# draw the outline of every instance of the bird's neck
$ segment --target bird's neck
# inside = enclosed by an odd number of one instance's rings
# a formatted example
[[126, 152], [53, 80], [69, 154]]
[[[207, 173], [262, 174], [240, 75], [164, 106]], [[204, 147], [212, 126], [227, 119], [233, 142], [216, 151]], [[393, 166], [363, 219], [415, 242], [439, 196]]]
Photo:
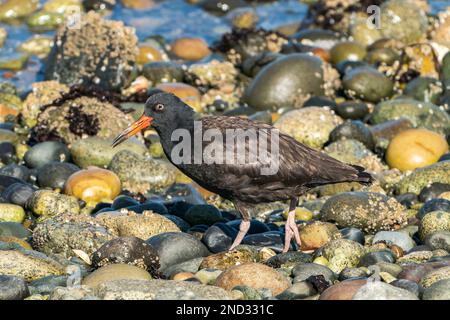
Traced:
[[188, 112], [178, 119], [169, 123], [167, 123], [163, 126], [155, 128], [159, 135], [162, 146], [164, 151], [169, 158], [171, 152], [175, 145], [179, 143], [179, 140], [177, 140], [178, 133], [183, 135], [183, 132], [188, 132], [190, 137], [193, 139], [194, 135], [194, 125], [195, 121], [201, 119], [198, 113], [192, 112]]

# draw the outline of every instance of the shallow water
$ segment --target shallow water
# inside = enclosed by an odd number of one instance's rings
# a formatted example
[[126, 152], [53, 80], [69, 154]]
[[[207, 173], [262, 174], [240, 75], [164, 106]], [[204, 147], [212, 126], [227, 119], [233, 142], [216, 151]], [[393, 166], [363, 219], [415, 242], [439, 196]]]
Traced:
[[[157, 4], [153, 7], [148, 9], [126, 9], [119, 2], [108, 18], [122, 21], [126, 24], [136, 28], [136, 32], [140, 40], [152, 35], [163, 35], [168, 41], [181, 36], [200, 36], [210, 42], [216, 39], [222, 34], [230, 30], [230, 25], [224, 17], [217, 17], [210, 14], [195, 5], [188, 4], [185, 0], [168, 0]], [[267, 29], [272, 29], [282, 25], [300, 21], [306, 13], [308, 6], [296, 0], [281, 0], [274, 3], [262, 4], [254, 7], [260, 19], [258, 25]], [[0, 80], [14, 83], [21, 93], [29, 90], [31, 83], [42, 80], [43, 76], [40, 71], [43, 63], [38, 58], [33, 56], [29, 61], [25, 70], [16, 73], [13, 78]], [[8, 32], [8, 37], [4, 47], [0, 49], [0, 60], [18, 55], [15, 48], [21, 43], [34, 35], [25, 24], [18, 26], [12, 26], [0, 23], [0, 27], [5, 27]], [[429, 2], [433, 13], [441, 11], [449, 4], [447, 0], [434, 0]], [[55, 32], [47, 32], [42, 34], [51, 35]], [[4, 71], [0, 71], [0, 75], [3, 79]]]

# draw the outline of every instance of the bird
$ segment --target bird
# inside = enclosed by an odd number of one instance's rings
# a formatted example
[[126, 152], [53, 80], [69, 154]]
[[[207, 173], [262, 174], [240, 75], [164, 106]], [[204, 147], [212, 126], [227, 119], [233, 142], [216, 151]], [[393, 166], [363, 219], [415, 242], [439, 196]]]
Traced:
[[[171, 93], [158, 92], [148, 96], [142, 116], [116, 137], [111, 145], [115, 147], [130, 137], [151, 126], [158, 133], [163, 150], [169, 161], [200, 186], [232, 202], [241, 216], [239, 230], [229, 250], [233, 250], [242, 242], [250, 227], [251, 216], [250, 211], [255, 204], [279, 201], [289, 201], [289, 210], [285, 228], [283, 252], [290, 250], [293, 238], [300, 249], [301, 241], [295, 219], [295, 210], [298, 204], [298, 198], [317, 186], [346, 182], [358, 182], [364, 185], [371, 185], [373, 178], [363, 167], [344, 163], [320, 151], [307, 146], [288, 135], [269, 125], [238, 116], [214, 115], [202, 115], [196, 112], [179, 98]], [[256, 135], [247, 134], [244, 140], [232, 139], [225, 141], [226, 133], [239, 131], [256, 132]], [[244, 154], [248, 161], [218, 161], [220, 150], [232, 160]], [[262, 157], [258, 149], [266, 139], [266, 158]], [[274, 172], [270, 172], [268, 168], [271, 164], [267, 159], [277, 161]], [[277, 151], [277, 157], [270, 158], [270, 152], [276, 153], [272, 150]], [[205, 150], [216, 150], [206, 155]], [[210, 137], [206, 138], [206, 132], [210, 132]], [[204, 136], [198, 135], [203, 132]]]

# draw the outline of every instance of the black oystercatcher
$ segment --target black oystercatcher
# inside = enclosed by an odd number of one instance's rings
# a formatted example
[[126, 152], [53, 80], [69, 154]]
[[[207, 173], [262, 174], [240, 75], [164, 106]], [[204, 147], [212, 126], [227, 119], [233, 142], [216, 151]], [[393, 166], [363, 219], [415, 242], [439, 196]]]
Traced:
[[[187, 105], [174, 95], [167, 93], [154, 93], [146, 102], [144, 115], [114, 139], [113, 146], [118, 145], [126, 139], [151, 125], [158, 132], [164, 152], [170, 161], [184, 173], [201, 186], [233, 202], [242, 217], [239, 232], [232, 245], [230, 250], [239, 245], [250, 227], [250, 218], [249, 207], [256, 203], [290, 200], [289, 213], [285, 228], [285, 243], [283, 252], [288, 251], [293, 236], [299, 246], [300, 239], [295, 219], [295, 209], [298, 203], [298, 197], [316, 186], [342, 182], [358, 182], [364, 184], [370, 184], [373, 178], [361, 167], [343, 163], [325, 154], [301, 144], [293, 138], [268, 125], [252, 121], [241, 117], [221, 116], [206, 116], [201, 118]], [[244, 130], [244, 140], [237, 133], [240, 129]], [[232, 139], [226, 140], [231, 133], [236, 134]], [[267, 149], [266, 158], [262, 156]]]

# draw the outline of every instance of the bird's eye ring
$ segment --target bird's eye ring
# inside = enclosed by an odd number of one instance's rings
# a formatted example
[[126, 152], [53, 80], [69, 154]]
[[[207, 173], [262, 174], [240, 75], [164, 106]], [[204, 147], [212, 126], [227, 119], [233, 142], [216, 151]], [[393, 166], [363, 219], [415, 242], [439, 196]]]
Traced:
[[164, 105], [159, 103], [160, 104], [156, 104], [154, 108], [155, 111], [160, 111], [164, 110]]

